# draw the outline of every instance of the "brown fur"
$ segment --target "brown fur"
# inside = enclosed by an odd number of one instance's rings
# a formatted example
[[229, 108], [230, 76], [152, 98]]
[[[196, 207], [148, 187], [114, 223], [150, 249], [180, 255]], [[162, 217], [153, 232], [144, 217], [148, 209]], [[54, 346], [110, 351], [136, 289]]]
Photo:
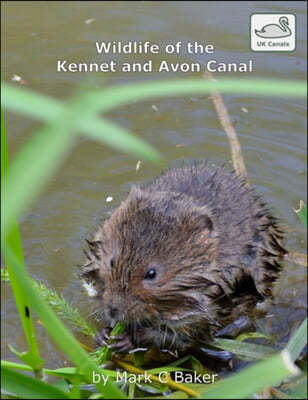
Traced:
[[[207, 161], [199, 164], [170, 170], [151, 184], [140, 187], [133, 187], [127, 198], [98, 230], [89, 246], [88, 260], [82, 271], [83, 278], [95, 285], [98, 291], [100, 314], [106, 326], [112, 326], [118, 320], [126, 321], [133, 337], [137, 338], [136, 332], [143, 330], [142, 343], [154, 343], [157, 347], [182, 348], [190, 347], [203, 340], [207, 340], [213, 333], [253, 307], [257, 302], [272, 294], [272, 283], [279, 275], [281, 258], [285, 251], [281, 244], [282, 234], [275, 219], [260, 200], [234, 174], [223, 167], [211, 167]], [[155, 269], [156, 275], [154, 279], [146, 279], [146, 272]]]

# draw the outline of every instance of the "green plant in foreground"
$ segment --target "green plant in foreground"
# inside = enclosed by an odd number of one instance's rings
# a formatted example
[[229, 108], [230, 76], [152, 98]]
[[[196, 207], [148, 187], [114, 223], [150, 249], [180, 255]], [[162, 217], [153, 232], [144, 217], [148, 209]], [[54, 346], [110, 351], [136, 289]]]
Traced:
[[[24, 269], [24, 262], [20, 236], [16, 216], [12, 215], [9, 227], [2, 224], [2, 218], [1, 221], [1, 247], [6, 263], [9, 276], [11, 281], [11, 285], [14, 296], [23, 327], [26, 338], [29, 348], [27, 352], [20, 353], [15, 350], [14, 351], [17, 356], [32, 367], [35, 375], [40, 376], [41, 369], [44, 362], [40, 357], [33, 324], [32, 317], [29, 313], [30, 307], [30, 302], [28, 297], [22, 288], [18, 279], [12, 269], [12, 265], [6, 257], [5, 248], [9, 247], [20, 263], [22, 269]], [[8, 169], [8, 162], [6, 136], [3, 114], [3, 110], [1, 110], [1, 188], [5, 187], [1, 192], [1, 211], [5, 209], [4, 205], [6, 204], [3, 199], [3, 190], [6, 190], [7, 179], [6, 172]], [[2, 248], [3, 244], [7, 247]]]
[[299, 208], [294, 210], [301, 222], [307, 227], [307, 207], [303, 200], [300, 200], [299, 207]]
[[72, 326], [82, 333], [87, 336], [94, 337], [96, 333], [96, 329], [86, 320], [81, 315], [78, 309], [71, 306], [63, 297], [59, 295], [53, 290], [48, 289], [43, 283], [39, 282], [34, 282], [34, 284], [38, 289], [41, 295], [51, 307], [56, 314], [64, 321], [68, 322]]
[[192, 79], [161, 82], [141, 83], [125, 85], [118, 87], [105, 88], [99, 91], [78, 94], [65, 105], [59, 101], [4, 83], [2, 85], [2, 102], [8, 109], [45, 122], [48, 124], [39, 129], [17, 154], [9, 170], [6, 189], [3, 194], [7, 212], [3, 215], [2, 225], [10, 225], [14, 216], [18, 217], [31, 203], [73, 147], [80, 132], [85, 133], [87, 137], [97, 140], [115, 148], [154, 162], [159, 162], [162, 158], [159, 152], [121, 127], [104, 118], [98, 118], [99, 113], [105, 113], [115, 108], [131, 102], [166, 96], [200, 94], [204, 95], [214, 90], [218, 90], [223, 93], [243, 93], [256, 95], [288, 97], [292, 96], [301, 97], [306, 95], [306, 85], [300, 82], [263, 80], [223, 80], [219, 82], [212, 82], [201, 79]]
[[[105, 113], [113, 108], [133, 101], [182, 94], [206, 94], [216, 89], [224, 93], [244, 93], [257, 95], [304, 96], [306, 92], [306, 86], [300, 82], [252, 80], [211, 82], [197, 79], [168, 82], [134, 84], [86, 93], [80, 93], [64, 105], [60, 101], [3, 83], [2, 102], [7, 109], [44, 121], [46, 125], [40, 128], [22, 148], [8, 169], [4, 124], [3, 117], [1, 122], [2, 166], [2, 190], [1, 207], [5, 211], [1, 223], [1, 244], [17, 306], [27, 339], [29, 349], [27, 353], [16, 353], [25, 364], [11, 363], [2, 360], [2, 386], [4, 393], [23, 398], [64, 398], [68, 397], [87, 398], [94, 394], [82, 386], [86, 383], [92, 383], [94, 372], [110, 378], [106, 380], [106, 384], [96, 383], [97, 389], [105, 398], [126, 398], [124, 392], [119, 389], [115, 381], [115, 372], [101, 368], [83, 349], [51, 309], [41, 294], [41, 288], [30, 279], [24, 268], [19, 231], [16, 221], [34, 200], [73, 147], [80, 132], [115, 148], [157, 163], [162, 157], [156, 150], [124, 129], [105, 118], [98, 117], [101, 112]], [[204, 398], [217, 398], [226, 397], [244, 398], [269, 385], [277, 384], [287, 377], [299, 374], [299, 370], [293, 363], [306, 341], [305, 331], [306, 320], [290, 341], [286, 349], [210, 387], [207, 391], [196, 387], [196, 396], [201, 393]], [[77, 367], [53, 370], [45, 369], [39, 354], [32, 321], [32, 312], [35, 312], [59, 347]], [[66, 379], [59, 382], [60, 386], [47, 384], [38, 379], [42, 373], [58, 376]], [[15, 370], [36, 371], [36, 378], [26, 377]], [[129, 394], [133, 397], [134, 391], [130, 385]], [[164, 388], [156, 388], [160, 395]]]

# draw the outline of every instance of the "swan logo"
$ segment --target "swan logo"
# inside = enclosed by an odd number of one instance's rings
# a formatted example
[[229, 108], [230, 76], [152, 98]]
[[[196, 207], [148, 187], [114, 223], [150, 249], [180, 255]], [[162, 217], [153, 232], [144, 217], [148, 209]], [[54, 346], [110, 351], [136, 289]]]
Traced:
[[294, 51], [296, 47], [296, 16], [293, 14], [276, 14], [269, 13], [265, 14], [252, 14], [250, 18], [250, 42], [252, 51], [261, 52], [287, 52]]

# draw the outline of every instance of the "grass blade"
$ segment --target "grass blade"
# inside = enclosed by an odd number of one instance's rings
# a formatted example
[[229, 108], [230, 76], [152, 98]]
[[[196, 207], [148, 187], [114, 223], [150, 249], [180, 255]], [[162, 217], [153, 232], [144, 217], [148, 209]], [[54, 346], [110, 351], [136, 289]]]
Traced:
[[117, 107], [136, 101], [181, 95], [203, 94], [207, 94], [214, 90], [218, 90], [221, 93], [244, 94], [250, 94], [256, 96], [305, 97], [307, 93], [307, 87], [306, 83], [298, 81], [290, 81], [255, 79], [222, 79], [216, 82], [203, 79], [182, 79], [180, 80], [172, 80], [164, 81], [128, 84], [109, 88], [89, 94], [88, 101], [94, 104], [98, 112], [105, 112]]
[[237, 340], [226, 339], [220, 338], [216, 338], [213, 343], [217, 348], [231, 352], [239, 357], [243, 357], [246, 359], [254, 360], [258, 360], [263, 359], [268, 357], [276, 351], [268, 346], [246, 342], [242, 342]]
[[[5, 213], [3, 213], [3, 226], [10, 230], [10, 224], [15, 214], [18, 218], [23, 211], [27, 209], [32, 201], [42, 189], [44, 185], [56, 170], [71, 148], [74, 142], [74, 137], [70, 136], [68, 130], [61, 126], [61, 122], [40, 129], [37, 133], [21, 150], [15, 159], [12, 163], [7, 175], [7, 184], [6, 191], [2, 190], [5, 205]], [[54, 161], [56, 156], [58, 162]]]
[[105, 119], [101, 119], [85, 118], [81, 121], [80, 128], [86, 133], [88, 137], [99, 141], [115, 149], [135, 156], [139, 158], [144, 159], [157, 163], [162, 160], [162, 155], [151, 146], [131, 133], [131, 132], [112, 122]]
[[22, 399], [67, 399], [71, 397], [68, 394], [54, 386], [31, 377], [11, 370], [1, 366], [1, 391], [9, 395]]
[[79, 122], [83, 117], [86, 107], [83, 102], [81, 97], [74, 101], [49, 124], [39, 129], [35, 135], [24, 145], [15, 158], [10, 167], [7, 174], [7, 185], [6, 190], [2, 192], [6, 206], [3, 218], [3, 223], [4, 229], [9, 229], [9, 224], [14, 216], [18, 217], [29, 205], [32, 200], [36, 196], [64, 159], [75, 142], [76, 136], [72, 135], [72, 131], [77, 129]]
[[303, 200], [300, 200], [299, 207], [298, 209], [294, 209], [294, 211], [297, 215], [300, 220], [304, 225], [306, 228], [307, 226], [307, 207]]
[[[141, 158], [156, 162], [163, 158], [158, 151], [141, 139], [137, 137], [128, 131], [113, 123], [92, 116], [90, 117], [85, 114], [85, 110], [80, 114], [84, 116], [80, 120], [78, 126], [78, 130], [89, 136], [89, 137], [102, 142], [113, 148]], [[3, 102], [8, 109], [28, 116], [43, 121], [52, 123], [59, 115], [65, 111], [66, 106], [59, 101], [23, 88], [17, 88], [13, 85], [3, 83], [2, 96]], [[94, 102], [92, 105], [88, 99], [92, 99], [89, 94], [84, 94], [84, 103], [87, 103], [87, 108], [92, 109], [97, 113], [97, 108]], [[100, 93], [104, 93], [102, 90]]]
[[52, 122], [63, 110], [63, 106], [60, 101], [25, 88], [18, 87], [12, 84], [8, 84], [2, 81], [2, 88], [1, 95], [2, 105], [11, 110], [33, 118], [47, 122]]
[[[7, 257], [15, 273], [22, 288], [29, 297], [31, 305], [31, 310], [33, 309], [43, 323], [46, 329], [53, 339], [62, 350], [78, 366], [78, 370], [85, 378], [89, 382], [93, 383], [93, 372], [101, 375], [102, 371], [98, 367], [90, 358], [77, 341], [68, 330], [56, 316], [41, 297], [38, 290], [33, 284], [31, 280], [20, 266], [20, 263], [8, 247], [7, 252]], [[114, 384], [107, 381], [105, 385], [101, 382], [97, 383], [98, 388], [106, 397], [113, 398], [125, 398], [125, 396], [121, 390]]]
[[290, 358], [290, 354], [284, 349], [282, 352], [269, 358], [268, 360], [261, 361], [250, 367], [248, 367], [229, 378], [214, 384], [212, 388], [203, 392], [203, 398], [216, 399], [239, 399], [252, 398], [254, 393], [263, 389], [268, 386], [279, 384], [284, 379], [292, 375], [297, 375], [299, 372], [298, 368], [293, 364]]
[[290, 353], [292, 361], [295, 361], [300, 354], [307, 342], [307, 317], [302, 323], [293, 336], [292, 336], [287, 345], [286, 348]]
[[[30, 310], [30, 303], [28, 298], [20, 286], [18, 281], [10, 264], [9, 260], [6, 259], [6, 253], [3, 249], [3, 254], [11, 284], [13, 293], [26, 338], [30, 350], [20, 355], [21, 359], [32, 367], [35, 373], [39, 375], [44, 361], [40, 358], [32, 316], [28, 316], [26, 310]], [[3, 226], [3, 217], [1, 220], [1, 244], [5, 246], [6, 244], [12, 249], [20, 264], [21, 268], [24, 268], [24, 261], [19, 230], [17, 222], [13, 212], [11, 219], [11, 227], [6, 230]], [[1, 181], [5, 188], [7, 184], [8, 156], [7, 151], [6, 134], [3, 109], [1, 111]], [[3, 197], [1, 195], [1, 209], [6, 210], [6, 204]]]
[[[106, 89], [81, 95], [76, 101], [61, 112], [57, 103], [47, 98], [43, 101], [44, 107], [40, 107], [36, 99], [38, 108], [32, 115], [36, 117], [42, 116], [47, 105], [48, 112], [44, 118], [50, 121], [52, 116], [53, 121], [46, 127], [41, 129], [26, 147], [22, 149], [10, 170], [8, 193], [10, 200], [8, 208], [5, 214], [5, 225], [10, 219], [12, 210], [15, 210], [16, 217], [30, 204], [31, 198], [42, 188], [44, 181], [56, 170], [55, 156], [61, 161], [73, 145], [73, 137], [72, 132], [81, 127], [87, 130], [89, 125], [93, 136], [100, 137], [105, 143], [106, 139], [109, 144], [121, 146], [119, 140], [112, 140], [109, 132], [109, 140], [106, 128], [110, 130], [112, 134], [123, 139], [125, 131], [106, 121], [100, 121], [102, 126], [97, 126], [97, 121], [91, 121], [99, 112], [109, 110], [114, 107], [125, 104], [131, 101], [178, 94], [207, 93], [215, 89], [222, 92], [245, 93], [286, 96], [303, 96], [306, 90], [306, 86], [299, 82], [285, 82], [282, 86], [280, 81], [244, 80], [227, 80], [216, 82], [195, 79], [181, 81], [141, 83]], [[25, 91], [17, 97], [17, 89], [8, 84], [4, 84], [3, 93], [5, 104], [30, 116], [34, 106], [30, 107]], [[138, 145], [137, 138], [129, 147], [130, 152], [136, 150], [139, 156], [148, 150], [144, 144]], [[159, 154], [152, 149], [152, 153], [148, 154], [149, 158], [159, 158]], [[131, 136], [125, 143], [122, 148], [133, 140]], [[34, 93], [30, 96], [33, 100]], [[106, 132], [103, 137], [101, 132]], [[16, 108], [16, 97], [18, 106]]]

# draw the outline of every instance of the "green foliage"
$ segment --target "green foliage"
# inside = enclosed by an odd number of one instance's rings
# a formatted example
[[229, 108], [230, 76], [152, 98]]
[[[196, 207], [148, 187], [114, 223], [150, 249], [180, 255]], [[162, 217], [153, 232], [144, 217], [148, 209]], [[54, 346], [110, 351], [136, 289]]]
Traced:
[[[110, 360], [112, 355], [112, 351], [111, 348], [105, 347], [101, 347], [96, 350], [96, 351], [91, 353], [91, 357], [99, 364], [103, 364]], [[118, 322], [112, 330], [110, 336], [115, 336], [120, 334], [124, 332], [125, 330], [125, 324], [122, 322]], [[115, 340], [111, 338], [110, 343], [110, 344], [115, 342]]]
[[214, 342], [215, 347], [225, 350], [237, 355], [240, 358], [246, 360], [260, 360], [268, 357], [275, 352], [271, 347], [258, 344], [250, 343], [244, 343], [240, 341], [236, 340], [217, 338]]
[[70, 398], [69, 394], [61, 390], [56, 387], [42, 381], [17, 372], [11, 370], [3, 367], [1, 372], [1, 383], [2, 391], [7, 394], [26, 399], [42, 399], [46, 398], [51, 399], [65, 399]]
[[78, 309], [73, 307], [65, 300], [63, 296], [58, 295], [55, 291], [47, 288], [43, 283], [39, 282], [33, 282], [39, 290], [41, 295], [46, 301], [52, 309], [62, 320], [67, 322], [73, 327], [80, 332], [87, 336], [94, 337], [96, 333], [96, 329], [83, 317], [81, 315]]
[[300, 200], [299, 209], [295, 210], [296, 213], [301, 222], [307, 227], [307, 207], [303, 200]]
[[14, 216], [18, 217], [30, 204], [62, 162], [73, 146], [76, 141], [77, 133], [82, 131], [91, 136], [102, 141], [106, 144], [152, 161], [159, 161], [161, 157], [159, 153], [151, 147], [122, 128], [108, 121], [104, 118], [98, 119], [99, 113], [109, 111], [113, 108], [138, 100], [152, 99], [157, 97], [190, 94], [206, 94], [216, 89], [225, 92], [286, 96], [304, 96], [306, 92], [306, 86], [298, 82], [287, 82], [260, 80], [226, 80], [218, 82], [206, 81], [202, 79], [190, 79], [190, 80], [144, 83], [138, 83], [78, 94], [67, 102], [65, 106], [55, 100], [3, 83], [2, 94], [2, 102], [7, 108], [31, 117], [43, 119], [48, 125], [43, 126], [18, 153], [8, 172], [7, 188], [3, 193], [7, 211], [3, 217], [5, 225], [11, 223]]
[[[24, 269], [24, 262], [20, 236], [16, 216], [13, 214], [11, 218], [10, 225], [6, 227], [3, 223], [3, 219], [1, 217], [1, 249], [6, 262], [8, 276], [10, 279], [12, 289], [29, 348], [27, 352], [20, 353], [15, 350], [15, 354], [22, 360], [32, 366], [35, 374], [39, 376], [44, 361], [40, 357], [34, 328], [32, 319], [32, 315], [27, 313], [27, 310], [30, 310], [30, 304], [28, 296], [24, 291], [18, 279], [14, 273], [12, 265], [6, 256], [7, 247], [11, 249], [20, 264], [20, 268]], [[6, 137], [6, 133], [3, 114], [3, 110], [1, 110], [1, 187], [7, 188], [7, 179], [8, 161]], [[1, 210], [4, 210], [7, 203], [3, 199], [3, 191], [1, 191]]]
[[[78, 366], [78, 370], [83, 376], [86, 382], [92, 382], [94, 372], [101, 375], [101, 372], [96, 364], [91, 359], [76, 340], [53, 312], [40, 295], [38, 290], [23, 269], [13, 253], [8, 249], [6, 256], [12, 267], [14, 274], [17, 276], [22, 288], [29, 297], [31, 306], [30, 310], [34, 310], [46, 328], [46, 329], [62, 351], [69, 356], [72, 361]], [[104, 385], [100, 381], [97, 385], [101, 393], [112, 398], [125, 398], [124, 394], [112, 383], [108, 382]]]
[[[111, 355], [110, 348], [102, 349], [92, 357], [87, 354], [58, 317], [63, 318], [82, 332], [93, 337], [96, 331], [63, 298], [39, 283], [34, 283], [25, 270], [20, 237], [16, 221], [35, 199], [73, 148], [80, 133], [121, 151], [154, 162], [161, 161], [162, 155], [151, 146], [100, 114], [133, 101], [146, 100], [166, 96], [210, 93], [213, 89], [225, 93], [237, 93], [267, 96], [302, 97], [306, 92], [306, 85], [300, 82], [253, 80], [223, 80], [216, 82], [195, 79], [189, 80], [143, 83], [111, 87], [96, 91], [78, 93], [66, 103], [8, 84], [3, 84], [2, 103], [7, 109], [44, 122], [17, 154], [8, 169], [5, 129], [3, 118], [1, 118], [1, 185], [2, 191], [1, 206], [5, 211], [1, 223], [1, 242], [8, 273], [2, 273], [4, 280], [9, 277], [29, 347], [26, 353], [15, 352], [26, 364], [21, 364], [5, 361], [1, 362], [2, 376], [2, 387], [5, 394], [21, 398], [76, 398], [85, 397], [126, 398], [125, 394], [115, 383], [115, 371], [100, 368], [98, 363], [107, 361]], [[232, 376], [204, 389], [196, 385], [177, 385], [168, 380], [167, 385], [156, 382], [152, 384], [142, 383], [143, 391], [154, 394], [164, 393], [167, 386], [175, 390], [176, 397], [201, 395], [205, 398], [244, 398], [269, 385], [279, 384], [283, 379], [299, 374], [299, 370], [292, 362], [298, 357], [306, 341], [305, 330], [306, 320], [290, 341], [285, 351], [271, 356], [271, 348], [257, 346], [250, 343], [220, 340], [216, 345], [253, 360], [267, 358]], [[39, 354], [32, 319], [34, 311], [58, 346], [76, 366], [52, 370], [45, 369]], [[35, 378], [24, 375], [15, 370], [34, 371], [37, 377], [50, 374], [58, 377], [58, 381], [52, 385]], [[101, 382], [93, 385], [93, 372], [109, 378], [105, 385]], [[150, 370], [153, 375], [162, 369], [171, 372], [176, 364]], [[129, 395], [135, 397], [135, 384], [129, 384]], [[120, 323], [112, 334], [121, 333], [124, 328]], [[194, 362], [195, 368], [202, 368]]]
[[[94, 337], [96, 333], [96, 329], [82, 316], [77, 308], [73, 308], [66, 300], [63, 296], [58, 295], [54, 290], [48, 288], [41, 282], [36, 281], [32, 281], [33, 285], [36, 286], [40, 293], [40, 294], [46, 301], [52, 309], [62, 320], [67, 322], [76, 330], [82, 333], [87, 336]], [[1, 280], [5, 282], [9, 282], [10, 281], [8, 273], [6, 269], [1, 268]]]
[[286, 349], [290, 354], [292, 361], [294, 361], [297, 359], [307, 342], [307, 317], [303, 322], [299, 328], [292, 337], [288, 343]]
[[10, 278], [9, 280], [9, 277], [7, 269], [3, 268], [1, 268], [1, 281], [4, 282], [9, 282]]
[[254, 393], [263, 389], [267, 386], [280, 384], [279, 383], [284, 379], [290, 376], [299, 374], [300, 372], [291, 361], [289, 353], [285, 350], [278, 354], [273, 356], [266, 360], [260, 362], [239, 372], [233, 376], [217, 383], [209, 390], [203, 393], [205, 397], [203, 398], [234, 398], [239, 399], [252, 398]]

